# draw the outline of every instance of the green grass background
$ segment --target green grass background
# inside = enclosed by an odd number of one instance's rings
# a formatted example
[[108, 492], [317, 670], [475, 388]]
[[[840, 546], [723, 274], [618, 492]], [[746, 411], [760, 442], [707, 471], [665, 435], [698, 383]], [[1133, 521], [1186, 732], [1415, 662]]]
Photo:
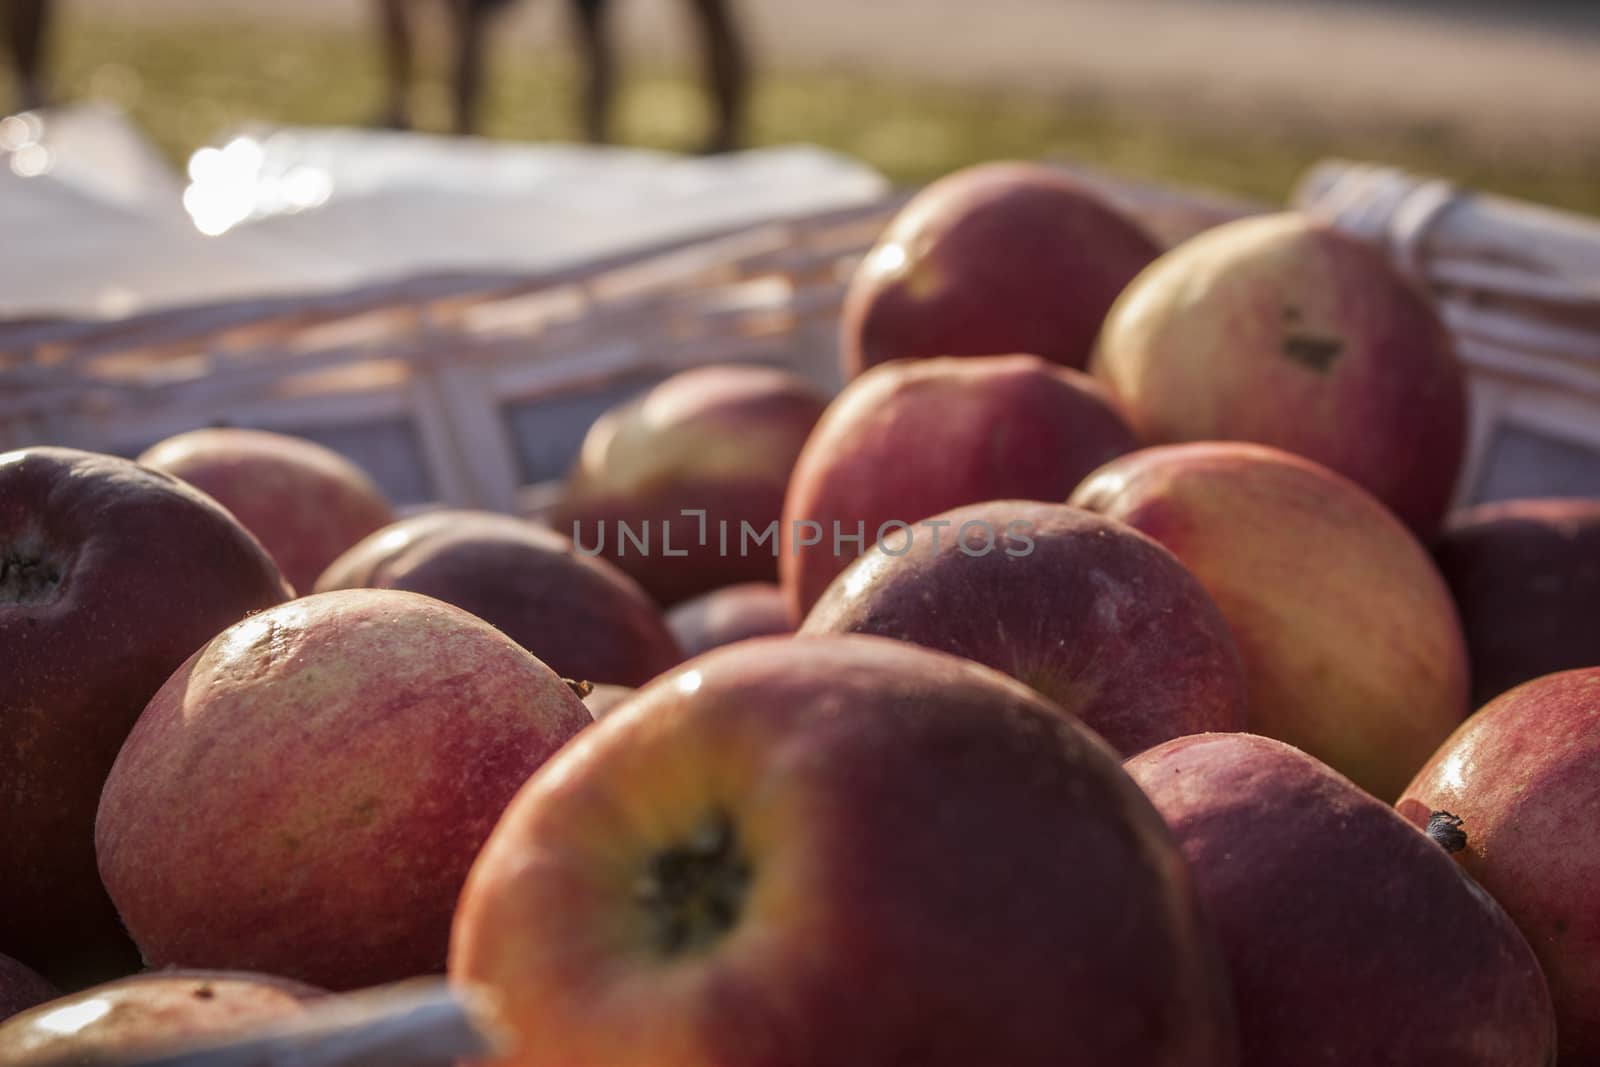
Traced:
[[[1379, 122], [1343, 121], [1335, 126], [1299, 120], [1231, 130], [1200, 118], [1125, 111], [1106, 99], [985, 92], [827, 72], [765, 71], [759, 83], [751, 130], [756, 144], [811, 142], [861, 158], [903, 184], [922, 182], [971, 162], [996, 158], [1068, 157], [1132, 176], [1194, 184], [1280, 202], [1307, 165], [1329, 155], [1385, 161], [1542, 202], [1600, 215], [1600, 131], [1576, 131], [1572, 142], [1529, 149], [1496, 146], [1441, 126], [1386, 126]], [[296, 124], [360, 123], [376, 114], [382, 86], [376, 44], [371, 34], [266, 22], [117, 23], [94, 18], [85, 5], [75, 5], [57, 38], [57, 84], [67, 97], [108, 99], [126, 108], [175, 161], [247, 119]], [[495, 57], [486, 133], [529, 141], [573, 138], [572, 62], [561, 54], [519, 54], [501, 48]], [[630, 67], [617, 132], [631, 144], [683, 148], [697, 141], [704, 122], [698, 84], [687, 71]], [[417, 102], [422, 126], [442, 129], [446, 116], [443, 82], [435, 74]]]

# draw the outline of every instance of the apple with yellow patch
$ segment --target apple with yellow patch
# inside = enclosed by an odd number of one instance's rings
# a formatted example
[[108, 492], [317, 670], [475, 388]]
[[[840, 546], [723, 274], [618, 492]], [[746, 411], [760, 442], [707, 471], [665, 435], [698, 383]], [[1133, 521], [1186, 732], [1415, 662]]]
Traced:
[[1209, 230], [1166, 253], [1129, 284], [1107, 316], [1090, 368], [1122, 401], [1135, 430], [1146, 444], [1209, 440], [1241, 440], [1269, 445], [1311, 458], [1365, 487], [1424, 539], [1432, 537], [1449, 505], [1466, 450], [1467, 380], [1447, 329], [1428, 300], [1393, 268], [1381, 250], [1306, 216], [1284, 213], [1233, 221]]
[[1467, 714], [1469, 681], [1465, 641], [1448, 588], [1424, 549], [1390, 512], [1361, 487], [1317, 464], [1280, 450], [1242, 443], [1197, 443], [1146, 449], [1121, 457], [1088, 477], [1069, 501], [1120, 520], [1162, 542], [1198, 577], [1222, 611], [1244, 657], [1250, 730], [1300, 747], [1391, 804], [1412, 776]]
[[218, 635], [178, 670], [145, 709], [106, 780], [95, 832], [101, 876], [132, 937], [151, 964], [265, 971], [339, 991], [443, 970], [451, 912], [467, 869], [506, 803], [542, 761], [593, 720], [567, 682], [488, 623], [430, 597], [387, 589], [319, 593], [256, 615]]
[[1218, 945], [1199, 911], [1186, 870], [1162, 822], [1106, 746], [1070, 716], [1012, 678], [955, 657], [880, 637], [757, 638], [713, 651], [652, 682], [539, 771], [511, 805], [476, 863], [462, 895], [451, 942], [451, 976], [481, 988], [515, 1041], [499, 1067], [669, 1067], [836, 1067], [840, 1064], [1174, 1067], [1234, 1065], [1234, 1019]]

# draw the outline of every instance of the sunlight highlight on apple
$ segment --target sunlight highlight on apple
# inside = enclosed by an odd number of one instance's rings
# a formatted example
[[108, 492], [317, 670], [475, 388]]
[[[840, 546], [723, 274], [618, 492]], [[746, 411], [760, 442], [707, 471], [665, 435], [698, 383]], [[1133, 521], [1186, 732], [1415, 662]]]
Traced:
[[106, 1016], [111, 1010], [111, 1002], [104, 998], [97, 998], [68, 1006], [49, 1013], [39, 1019], [35, 1025], [40, 1029], [56, 1034], [66, 1035], [76, 1033]]

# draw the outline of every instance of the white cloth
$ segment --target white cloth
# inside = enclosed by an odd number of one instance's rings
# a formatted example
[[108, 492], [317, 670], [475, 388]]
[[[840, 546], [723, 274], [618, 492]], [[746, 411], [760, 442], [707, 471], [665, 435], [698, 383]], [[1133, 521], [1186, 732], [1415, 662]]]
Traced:
[[887, 193], [886, 180], [860, 163], [808, 146], [770, 148], [709, 159], [633, 149], [508, 143], [349, 129], [253, 129], [192, 157], [187, 178], [171, 171], [120, 115], [95, 108], [11, 121], [0, 133], [0, 320], [53, 316], [106, 317], [219, 300], [327, 291], [440, 271], [536, 271], [560, 268], [678, 238], [795, 214], [867, 203]]

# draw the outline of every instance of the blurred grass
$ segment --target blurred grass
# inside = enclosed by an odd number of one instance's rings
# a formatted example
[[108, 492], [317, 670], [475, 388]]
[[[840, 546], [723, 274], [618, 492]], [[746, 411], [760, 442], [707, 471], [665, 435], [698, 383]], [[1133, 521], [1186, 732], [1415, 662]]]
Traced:
[[[1485, 144], [1445, 127], [1399, 127], [1370, 122], [1320, 124], [1304, 120], [1229, 131], [1210, 122], [1123, 111], [1107, 100], [975, 91], [834, 73], [764, 72], [755, 101], [752, 135], [756, 144], [811, 142], [861, 158], [901, 183], [919, 183], [971, 162], [996, 158], [1069, 157], [1127, 175], [1204, 186], [1279, 202], [1308, 165], [1330, 154], [1385, 162], [1451, 177], [1475, 186], [1600, 215], [1600, 131], [1574, 131], [1574, 140], [1538, 151]], [[382, 91], [376, 39], [370, 33], [268, 22], [221, 21], [137, 24], [99, 21], [72, 4], [57, 43], [57, 84], [71, 99], [100, 98], [124, 106], [175, 161], [245, 120], [301, 124], [362, 123], [377, 113]], [[486, 133], [529, 141], [573, 138], [573, 64], [563, 54], [500, 49], [494, 58]], [[617, 133], [628, 143], [676, 150], [699, 140], [704, 108], [692, 72], [629, 67]], [[417, 118], [424, 128], [443, 129], [447, 117], [443, 79], [434, 73], [417, 99]]]

